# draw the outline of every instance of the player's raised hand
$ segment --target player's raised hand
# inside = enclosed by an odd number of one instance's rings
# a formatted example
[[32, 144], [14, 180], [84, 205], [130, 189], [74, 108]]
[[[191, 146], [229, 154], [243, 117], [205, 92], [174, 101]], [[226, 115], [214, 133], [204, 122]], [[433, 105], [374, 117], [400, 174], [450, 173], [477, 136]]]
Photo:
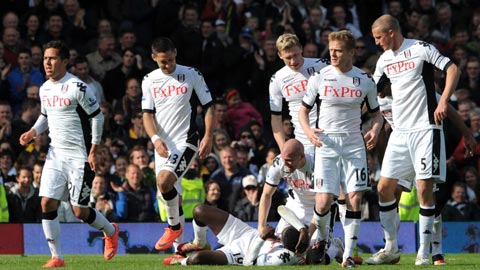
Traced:
[[30, 141], [36, 136], [36, 131], [34, 129], [30, 129], [30, 130], [22, 134], [19, 139], [19, 143], [23, 146], [27, 146]]
[[154, 147], [157, 152], [161, 157], [166, 158], [168, 157], [168, 148], [163, 140], [159, 139], [156, 139], [154, 143]]
[[302, 228], [301, 230], [300, 228], [300, 233], [299, 238], [297, 244], [295, 248], [295, 254], [297, 255], [301, 254], [305, 252], [309, 245], [310, 239], [309, 235], [308, 230], [307, 228]]

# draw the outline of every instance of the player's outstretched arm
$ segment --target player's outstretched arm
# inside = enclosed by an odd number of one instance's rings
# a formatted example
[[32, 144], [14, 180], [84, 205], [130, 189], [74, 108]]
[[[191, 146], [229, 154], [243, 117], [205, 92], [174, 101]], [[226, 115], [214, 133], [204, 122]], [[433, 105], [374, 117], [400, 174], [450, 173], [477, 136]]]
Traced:
[[211, 105], [207, 110], [205, 114], [205, 133], [200, 143], [199, 152], [199, 157], [202, 159], [206, 158], [211, 152], [213, 143], [213, 131], [214, 115], [213, 110]]
[[270, 210], [272, 198], [273, 195], [276, 190], [276, 186], [273, 186], [267, 183], [264, 184], [264, 185], [262, 194], [260, 199], [258, 213], [258, 231], [261, 232], [267, 224], [267, 219], [269, 210]]

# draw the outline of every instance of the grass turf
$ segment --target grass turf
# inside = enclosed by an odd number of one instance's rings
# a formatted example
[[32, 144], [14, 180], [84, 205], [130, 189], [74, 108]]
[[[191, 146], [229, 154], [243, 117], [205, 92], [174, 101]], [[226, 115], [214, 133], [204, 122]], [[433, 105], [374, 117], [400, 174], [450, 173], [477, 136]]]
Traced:
[[[223, 266], [164, 266], [163, 261], [164, 255], [117, 255], [112, 261], [104, 261], [103, 255], [70, 255], [65, 255], [66, 269], [100, 269], [104, 270], [139, 269], [145, 270], [154, 269], [199, 269], [208, 270], [237, 268], [238, 269], [263, 269], [266, 267], [245, 267]], [[414, 266], [415, 254], [403, 254], [399, 263], [395, 265], [386, 265], [378, 266], [360, 265], [357, 269], [439, 269], [445, 270], [456, 269], [468, 270], [473, 269], [480, 269], [480, 258], [479, 254], [446, 254], [447, 266]], [[45, 255], [31, 255], [27, 256], [13, 255], [0, 255], [0, 269], [10, 269], [21, 270], [40, 269], [49, 257]], [[312, 265], [300, 266], [268, 267], [272, 269], [343, 269], [336, 262], [327, 266]], [[370, 255], [364, 254], [362, 256], [365, 260]]]

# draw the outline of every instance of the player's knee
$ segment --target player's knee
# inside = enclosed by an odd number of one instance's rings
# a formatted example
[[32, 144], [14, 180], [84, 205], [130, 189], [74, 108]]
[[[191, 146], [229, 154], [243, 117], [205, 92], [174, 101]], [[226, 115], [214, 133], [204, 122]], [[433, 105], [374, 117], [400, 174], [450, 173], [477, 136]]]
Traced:
[[43, 197], [41, 201], [41, 208], [43, 213], [54, 211], [58, 209], [59, 201], [57, 200], [45, 197]]
[[189, 265], [196, 265], [209, 264], [208, 259], [204, 254], [203, 252], [195, 252], [188, 256], [187, 263]]
[[193, 210], [193, 214], [194, 218], [198, 221], [201, 221], [203, 217], [203, 215], [207, 210], [205, 205], [201, 204], [197, 205], [196, 205]]
[[160, 171], [160, 172], [157, 177], [157, 185], [160, 191], [160, 192], [164, 193], [170, 191], [174, 186], [174, 184], [176, 180], [175, 176], [170, 172], [166, 171]]

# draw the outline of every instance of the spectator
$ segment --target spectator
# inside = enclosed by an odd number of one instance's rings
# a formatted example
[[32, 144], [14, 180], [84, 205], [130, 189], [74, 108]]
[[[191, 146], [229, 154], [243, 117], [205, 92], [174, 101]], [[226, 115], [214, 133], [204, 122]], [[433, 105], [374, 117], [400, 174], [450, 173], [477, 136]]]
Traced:
[[98, 102], [100, 103], [105, 101], [105, 98], [103, 88], [101, 84], [96, 80], [92, 77], [90, 75], [90, 69], [88, 61], [85, 57], [81, 56], [79, 56], [75, 59], [74, 64], [74, 74], [80, 79], [93, 91]]
[[274, 147], [267, 149], [267, 154], [265, 158], [265, 163], [260, 167], [257, 180], [260, 185], [264, 184], [266, 179], [267, 173], [270, 168], [271, 167], [276, 156], [280, 154], [280, 152], [278, 148]]
[[155, 67], [150, 55], [144, 47], [137, 44], [137, 36], [133, 30], [128, 28], [122, 30], [118, 39], [118, 44], [117, 51], [121, 56], [127, 50], [134, 52], [136, 66], [141, 70], [145, 67], [148, 67], [149, 70], [153, 70]]
[[123, 114], [119, 113], [114, 115], [113, 108], [110, 102], [100, 102], [100, 108], [104, 116], [103, 137], [106, 138], [110, 137], [121, 138], [125, 137], [127, 132], [123, 121]]
[[291, 117], [289, 116], [285, 116], [282, 121], [282, 125], [283, 131], [285, 135], [285, 141], [289, 139], [294, 138], [293, 125], [291, 121]]
[[4, 150], [0, 152], [0, 175], [3, 179], [5, 185], [10, 187], [14, 186], [17, 172], [14, 166], [13, 167], [14, 161], [14, 154], [9, 150]]
[[3, 16], [3, 28], [12, 27], [18, 29], [19, 24], [19, 20], [18, 16], [15, 12], [11, 11], [7, 11]]
[[[465, 139], [463, 136], [455, 149], [455, 150], [452, 156], [448, 159], [447, 164], [452, 164], [454, 161], [457, 167], [460, 171], [464, 166], [472, 166], [478, 170], [480, 169], [480, 159], [479, 161], [480, 153], [480, 145], [477, 144], [477, 146], [473, 154], [473, 156], [469, 157], [466, 152], [465, 147]], [[474, 138], [478, 141], [480, 140], [480, 108], [474, 108], [470, 113], [470, 130]]]
[[230, 130], [230, 127], [227, 122], [226, 114], [227, 112], [228, 106], [224, 99], [222, 98], [217, 98], [214, 102], [214, 129], [216, 130], [220, 129], [228, 133], [230, 133], [229, 128]]
[[204, 78], [212, 93], [212, 97], [220, 97], [224, 88], [223, 75], [223, 61], [224, 47], [218, 38], [215, 32], [214, 23], [212, 20], [205, 20], [201, 22], [200, 30], [202, 42], [201, 45], [201, 55], [200, 64], [198, 67]]
[[39, 189], [40, 185], [42, 172], [44, 164], [44, 162], [40, 161], [36, 161], [33, 166], [32, 173], [32, 178], [33, 176], [32, 183], [33, 187], [37, 189]]
[[237, 89], [230, 89], [226, 94], [226, 99], [228, 106], [227, 114], [226, 117], [229, 124], [233, 129], [233, 133], [229, 135], [234, 138], [238, 138], [240, 134], [240, 129], [248, 124], [250, 121], [255, 120], [263, 125], [263, 119], [259, 112], [253, 107], [251, 103], [242, 101], [240, 94]]
[[7, 63], [13, 65], [17, 65], [17, 55], [19, 51], [22, 46], [20, 39], [20, 35], [17, 29], [12, 27], [6, 27], [5, 29], [4, 27], [2, 39], [4, 47], [4, 52], [3, 56]]
[[244, 197], [236, 202], [233, 213], [232, 214], [243, 221], [258, 221], [258, 209], [260, 198], [261, 193], [258, 187], [257, 179], [252, 175], [246, 175], [242, 180], [243, 193]]
[[154, 222], [157, 215], [157, 202], [154, 190], [145, 186], [142, 182], [142, 173], [140, 168], [137, 165], [131, 164], [127, 167], [126, 176], [127, 181], [122, 186], [122, 191], [118, 192], [118, 198], [115, 204], [118, 217], [123, 221], [132, 222]]
[[236, 202], [240, 197], [242, 190], [242, 180], [244, 176], [251, 174], [248, 170], [243, 168], [238, 165], [237, 160], [237, 151], [229, 146], [225, 146], [220, 152], [220, 159], [222, 167], [218, 169], [212, 174], [211, 179], [215, 180], [219, 185], [221, 189], [221, 197], [218, 203], [218, 207], [230, 213], [233, 211], [234, 206]]
[[216, 156], [218, 159], [220, 156], [220, 151], [225, 147], [230, 145], [231, 141], [229, 136], [226, 131], [225, 131], [221, 129], [216, 129], [214, 130], [213, 139], [213, 145], [212, 150], [213, 152]]
[[[12, 138], [19, 138], [21, 134], [29, 130], [30, 128], [35, 122], [40, 114], [40, 102], [35, 99], [27, 98], [22, 102], [21, 111], [20, 115], [12, 121], [12, 126], [15, 127], [12, 131]], [[12, 141], [13, 150], [18, 154], [23, 148], [18, 141]]]
[[182, 188], [181, 206], [184, 213], [185, 219], [190, 220], [193, 218], [193, 210], [196, 205], [203, 204], [206, 198], [203, 180], [199, 177], [200, 163], [199, 159], [195, 157], [192, 161], [189, 168], [185, 173], [183, 177], [181, 182]]
[[[32, 44], [34, 45], [30, 46], [31, 58], [31, 63], [32, 67], [38, 69], [42, 74], [44, 78], [45, 76], [45, 72], [43, 64], [43, 53], [41, 45], [37, 44]], [[40, 85], [36, 86], [39, 87], [39, 86]]]
[[64, 40], [67, 44], [71, 44], [71, 36], [66, 34], [67, 33], [64, 27], [62, 13], [56, 12], [52, 12], [47, 16], [46, 29], [42, 34], [40, 38], [40, 43], [45, 44], [50, 41], [57, 40]]
[[106, 72], [113, 69], [119, 65], [122, 61], [122, 57], [115, 52], [115, 40], [113, 35], [109, 34], [104, 34], [99, 37], [97, 50], [86, 55], [88, 61], [90, 66], [93, 77], [100, 81], [104, 79]]
[[10, 222], [15, 223], [39, 223], [41, 219], [41, 214], [40, 199], [38, 195], [38, 189], [35, 189], [32, 184], [32, 173], [28, 167], [21, 167], [18, 171], [16, 178], [17, 185], [11, 188], [7, 198], [10, 217]]
[[479, 177], [477, 169], [474, 168], [476, 167], [467, 166], [469, 167], [464, 168], [464, 178], [466, 186], [466, 200], [472, 203], [478, 204], [477, 193], [480, 189], [479, 182]]
[[30, 85], [42, 85], [44, 81], [44, 78], [41, 72], [37, 69], [32, 67], [31, 57], [31, 53], [29, 49], [23, 49], [18, 52], [18, 59], [17, 57], [18, 66], [10, 71], [7, 76], [8, 81], [10, 86], [9, 95], [9, 100], [12, 106], [12, 112], [14, 116], [18, 115], [21, 109], [21, 105], [26, 96], [26, 88]]
[[140, 83], [138, 79], [134, 77], [126, 78], [125, 85], [122, 87], [126, 88], [125, 93], [119, 101], [115, 103], [114, 108], [114, 112], [123, 112], [125, 119], [130, 120], [136, 112], [141, 112], [141, 100], [142, 96], [141, 87]]
[[126, 144], [129, 148], [133, 147], [135, 145], [140, 145], [144, 147], [146, 147], [149, 140], [149, 138], [145, 130], [143, 122], [143, 115], [140, 110], [139, 111], [133, 112], [132, 118], [130, 119], [131, 125], [130, 129], [129, 127], [128, 133], [124, 140]]
[[451, 198], [444, 207], [442, 211], [442, 217], [444, 221], [480, 221], [480, 210], [476, 204], [468, 202], [466, 199], [466, 193], [465, 184], [458, 182], [454, 183], [451, 195]]
[[142, 69], [141, 63], [139, 64], [135, 51], [131, 49], [127, 49], [122, 52], [121, 59], [122, 59], [121, 63], [111, 70], [107, 71], [103, 80], [102, 81], [102, 85], [105, 90], [105, 94], [106, 100], [114, 106], [119, 102], [125, 94], [127, 79], [130, 78], [137, 78], [139, 81], [146, 73], [144, 69]]
[[188, 66], [199, 67], [202, 53], [202, 37], [199, 28], [200, 23], [199, 18], [199, 12], [196, 5], [187, 3], [183, 7], [183, 11], [181, 14], [181, 23], [177, 27], [171, 37], [177, 49], [177, 55], [176, 59], [179, 64]]
[[80, 6], [79, 0], [64, 0], [63, 6], [63, 10], [65, 15], [64, 24], [65, 32], [71, 36], [71, 41], [72, 47], [78, 49], [83, 47], [84, 43], [88, 36], [88, 23], [86, 20], [86, 10]]
[[205, 204], [211, 206], [218, 207], [218, 205], [221, 195], [221, 189], [219, 184], [214, 180], [209, 180], [205, 182], [205, 191], [206, 193]]
[[0, 141], [11, 141], [12, 139], [11, 134], [12, 136], [12, 127], [11, 125], [13, 116], [12, 113], [12, 109], [10, 104], [6, 101], [0, 100]]
[[7, 191], [3, 183], [3, 179], [1, 177], [0, 179], [0, 223], [4, 223], [9, 222], [9, 212], [8, 208]]
[[348, 30], [352, 32], [355, 38], [356, 39], [360, 39], [363, 35], [359, 28], [358, 28], [353, 24], [347, 21], [346, 19], [347, 15], [344, 5], [340, 3], [336, 3], [332, 5], [331, 10], [331, 14], [330, 25], [329, 25], [333, 30], [334, 31], [344, 30]]
[[115, 212], [113, 203], [112, 199], [112, 195], [107, 192], [105, 178], [102, 176], [97, 174], [93, 180], [92, 185], [92, 191], [90, 195], [90, 204], [89, 202], [90, 207], [94, 208], [104, 215], [110, 222], [114, 222], [118, 221], [118, 217]]
[[113, 35], [113, 30], [111, 22], [107, 19], [106, 18], [104, 19], [100, 19], [98, 22], [96, 29], [95, 37], [90, 39], [86, 43], [85, 48], [81, 49], [81, 53], [83, 54], [87, 54], [96, 50], [97, 50], [98, 46], [99, 38], [101, 36], [109, 35]]
[[303, 56], [306, 58], [318, 58], [319, 53], [318, 49], [319, 50], [317, 45], [311, 42], [309, 42], [305, 44], [303, 50]]
[[256, 177], [258, 174], [259, 167], [257, 165], [250, 162], [252, 157], [253, 153], [252, 149], [247, 146], [243, 145], [237, 144], [235, 148], [236, 148], [236, 152], [237, 162], [240, 167], [249, 171], [249, 173], [254, 175]]
[[40, 39], [43, 34], [43, 31], [41, 23], [40, 18], [35, 12], [31, 12], [25, 16], [25, 25], [24, 29], [21, 34], [21, 37], [24, 42], [24, 45], [30, 47], [34, 45], [34, 44], [38, 44], [40, 43]]
[[144, 147], [140, 145], [136, 145], [131, 148], [130, 152], [129, 157], [130, 164], [134, 164], [138, 166], [142, 171], [142, 183], [149, 188], [153, 189], [156, 193], [157, 189], [156, 175], [153, 169], [148, 166], [150, 161], [146, 151]]
[[204, 159], [201, 168], [200, 172], [200, 176], [202, 179], [204, 183], [209, 180], [213, 172], [219, 168], [219, 163], [216, 155], [210, 152], [209, 156]]

